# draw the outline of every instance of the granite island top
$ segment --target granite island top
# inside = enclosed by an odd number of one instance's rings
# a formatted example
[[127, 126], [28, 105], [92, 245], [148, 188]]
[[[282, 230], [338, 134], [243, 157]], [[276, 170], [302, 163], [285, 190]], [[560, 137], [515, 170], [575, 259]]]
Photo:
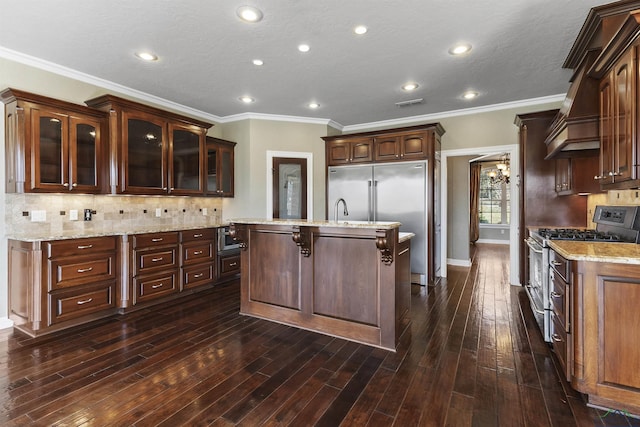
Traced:
[[565, 258], [570, 260], [583, 261], [604, 262], [626, 264], [636, 264], [640, 265], [640, 244], [630, 243], [618, 243], [596, 242], [581, 241], [559, 240], [549, 240], [550, 247]]
[[340, 220], [336, 221], [328, 220], [316, 220], [294, 219], [271, 219], [273, 220], [254, 218], [239, 218], [227, 220], [230, 223], [247, 224], [268, 225], [300, 226], [321, 227], [361, 228], [378, 229], [393, 229], [401, 226], [401, 222], [379, 221], [374, 222], [366, 221], [358, 221]]

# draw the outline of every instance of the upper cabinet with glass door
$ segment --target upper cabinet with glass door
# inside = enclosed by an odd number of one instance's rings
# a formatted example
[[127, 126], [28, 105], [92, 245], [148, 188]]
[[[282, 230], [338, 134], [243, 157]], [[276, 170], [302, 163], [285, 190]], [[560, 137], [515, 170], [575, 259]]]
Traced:
[[12, 89], [7, 89], [0, 93], [0, 97], [6, 105], [6, 192], [52, 192], [99, 193], [102, 189], [104, 167], [102, 137], [107, 117], [105, 113], [86, 107]]
[[222, 197], [234, 197], [234, 148], [236, 143], [218, 138], [210, 137], [206, 137], [206, 169], [207, 173], [206, 182], [206, 195]]
[[210, 124], [109, 95], [105, 95], [85, 102], [90, 106], [109, 112], [110, 136], [110, 192], [115, 193], [138, 194], [203, 195], [205, 191], [205, 136]]

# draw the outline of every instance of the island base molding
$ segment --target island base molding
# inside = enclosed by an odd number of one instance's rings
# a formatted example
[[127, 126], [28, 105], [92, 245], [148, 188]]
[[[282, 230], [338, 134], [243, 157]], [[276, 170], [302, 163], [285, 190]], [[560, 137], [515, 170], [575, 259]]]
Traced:
[[274, 224], [246, 224], [233, 223], [231, 232], [241, 243], [241, 314], [260, 318], [394, 351], [401, 334], [410, 322], [409, 311], [411, 289], [410, 264], [410, 240], [398, 242], [398, 228], [353, 227], [309, 226]]

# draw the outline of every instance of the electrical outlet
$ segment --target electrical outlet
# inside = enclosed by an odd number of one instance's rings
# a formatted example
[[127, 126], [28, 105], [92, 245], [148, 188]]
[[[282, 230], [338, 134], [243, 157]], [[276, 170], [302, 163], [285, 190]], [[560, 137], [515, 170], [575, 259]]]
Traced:
[[31, 211], [31, 221], [34, 222], [46, 222], [46, 210], [35, 210]]
[[207, 208], [203, 208], [202, 211], [203, 216], [207, 216], [208, 212], [208, 209]]
[[162, 211], [162, 209], [160, 208], [156, 208], [155, 211], [155, 216], [157, 217], [161, 217]]
[[91, 221], [92, 219], [92, 210], [90, 209], [84, 209], [84, 221]]
[[73, 209], [69, 211], [69, 220], [73, 221], [77, 221], [78, 219], [78, 211], [77, 209]]

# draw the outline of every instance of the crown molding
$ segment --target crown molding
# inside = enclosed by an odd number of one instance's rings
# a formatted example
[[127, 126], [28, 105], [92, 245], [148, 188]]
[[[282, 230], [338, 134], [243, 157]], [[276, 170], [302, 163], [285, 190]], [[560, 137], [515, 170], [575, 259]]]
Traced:
[[488, 105], [448, 111], [423, 115], [406, 117], [381, 121], [344, 126], [342, 131], [347, 132], [366, 130], [381, 127], [399, 127], [412, 124], [433, 122], [444, 119], [460, 116], [491, 112], [508, 109], [529, 107], [548, 103], [564, 101], [566, 94], [558, 94], [548, 96]]
[[327, 125], [341, 130], [343, 126], [340, 124], [330, 119], [322, 118], [314, 118], [298, 116], [293, 116], [259, 113], [247, 112], [228, 116], [221, 119], [221, 123], [227, 123], [245, 120], [259, 120], [280, 121], [297, 123], [314, 124]]

